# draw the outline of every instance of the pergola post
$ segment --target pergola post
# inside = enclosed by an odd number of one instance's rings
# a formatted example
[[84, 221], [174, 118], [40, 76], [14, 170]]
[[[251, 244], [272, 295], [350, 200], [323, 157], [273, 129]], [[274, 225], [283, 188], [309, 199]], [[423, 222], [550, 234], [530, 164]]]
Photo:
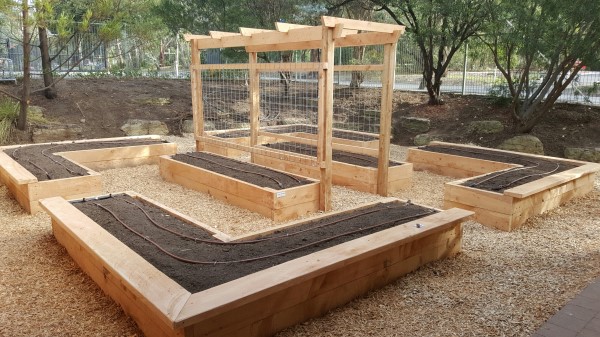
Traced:
[[377, 193], [382, 196], [388, 196], [388, 179], [389, 157], [391, 130], [391, 124], [393, 105], [393, 88], [395, 80], [396, 50], [397, 42], [384, 44], [384, 55], [382, 79], [381, 107], [380, 120], [379, 153], [378, 159], [377, 182]]
[[335, 48], [334, 41], [334, 28], [323, 26], [323, 33], [321, 63], [321, 69], [319, 72], [319, 102], [318, 125], [319, 130], [318, 134], [317, 155], [320, 171], [320, 210], [328, 212], [331, 208], [332, 165], [332, 129], [333, 109], [334, 53]]
[[[248, 73], [249, 79], [250, 112], [250, 146], [255, 147], [258, 142], [259, 121], [260, 111], [260, 95], [259, 91], [260, 79], [260, 74], [256, 66], [258, 61], [257, 56], [257, 52], [249, 52], [249, 69]], [[254, 154], [251, 152], [251, 160], [254, 161]]]
[[191, 40], [191, 63], [190, 67], [191, 79], [192, 101], [192, 106], [194, 126], [194, 133], [196, 137], [196, 151], [203, 151], [204, 147], [203, 142], [199, 141], [198, 138], [204, 135], [204, 124], [202, 92], [202, 82], [200, 65], [201, 61], [200, 54], [200, 50], [198, 47], [198, 40]]

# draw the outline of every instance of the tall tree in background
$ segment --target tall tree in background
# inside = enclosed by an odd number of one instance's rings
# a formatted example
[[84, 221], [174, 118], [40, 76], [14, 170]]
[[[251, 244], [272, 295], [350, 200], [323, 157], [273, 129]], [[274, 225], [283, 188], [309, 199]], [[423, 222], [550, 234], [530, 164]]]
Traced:
[[25, 130], [27, 119], [27, 113], [30, 97], [30, 54], [31, 44], [30, 46], [31, 34], [31, 22], [29, 12], [29, 7], [28, 0], [22, 0], [21, 9], [22, 13], [23, 47], [23, 80], [22, 82], [23, 88], [20, 99], [20, 110], [17, 122], [17, 128], [21, 130]]
[[480, 29], [483, 22], [488, 5], [493, 0], [372, 0], [376, 7], [375, 9], [387, 12], [396, 23], [406, 26], [406, 33], [412, 35], [420, 50], [423, 60], [423, 78], [429, 97], [429, 104], [443, 104], [440, 88], [443, 76], [446, 72], [453, 57], [467, 39], [476, 34]]
[[530, 132], [543, 116], [547, 115], [558, 98], [577, 77], [579, 72], [585, 65], [599, 64], [600, 58], [600, 0], [575, 0], [567, 2], [560, 0], [503, 0], [490, 11], [486, 21], [485, 32], [481, 37], [493, 53], [496, 66], [504, 76], [509, 94], [512, 99], [512, 114], [519, 132]]

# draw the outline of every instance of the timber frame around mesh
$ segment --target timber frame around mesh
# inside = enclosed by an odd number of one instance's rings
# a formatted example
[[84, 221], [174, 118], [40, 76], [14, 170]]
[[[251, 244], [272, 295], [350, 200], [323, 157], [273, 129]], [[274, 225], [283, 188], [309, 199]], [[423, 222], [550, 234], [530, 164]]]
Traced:
[[[243, 148], [245, 152], [263, 154], [269, 151], [257, 146], [260, 133], [259, 126], [260, 104], [259, 85], [260, 73], [267, 71], [314, 71], [318, 73], [318, 120], [317, 153], [316, 159], [308, 159], [309, 165], [320, 168], [320, 209], [326, 211], [331, 210], [333, 97], [334, 71], [382, 71], [381, 105], [377, 177], [377, 193], [384, 196], [388, 194], [388, 174], [393, 88], [395, 73], [397, 40], [404, 31], [404, 26], [323, 16], [321, 26], [308, 26], [276, 22], [276, 30], [240, 28], [239, 33], [211, 31], [209, 35], [185, 35], [191, 46], [191, 80], [194, 126], [197, 150], [202, 151], [206, 145], [218, 141], [205, 134], [201, 70], [247, 69], [249, 74], [250, 134], [250, 145], [234, 145], [238, 149]], [[334, 65], [334, 51], [336, 47], [384, 45], [383, 63], [372, 65]], [[287, 63], [258, 63], [258, 53], [261, 52], [318, 49], [322, 53], [319, 62]], [[229, 64], [201, 64], [200, 52], [206, 49], [244, 47], [249, 57], [249, 63]], [[307, 159], [290, 155], [286, 160], [306, 164]], [[228, 141], [222, 140], [223, 145], [228, 146]]]

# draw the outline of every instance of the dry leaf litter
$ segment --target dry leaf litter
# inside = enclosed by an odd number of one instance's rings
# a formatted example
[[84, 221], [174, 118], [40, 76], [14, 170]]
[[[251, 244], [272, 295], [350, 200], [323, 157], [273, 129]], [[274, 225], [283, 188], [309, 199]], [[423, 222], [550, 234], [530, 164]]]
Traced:
[[[280, 337], [303, 336], [529, 336], [570, 299], [600, 274], [600, 178], [596, 178], [594, 191], [559, 208], [530, 220], [518, 231], [509, 233], [493, 230], [469, 220], [464, 226], [463, 252], [456, 257], [427, 265], [379, 290], [374, 291], [324, 315], [280, 332]], [[82, 272], [53, 237], [49, 218], [45, 213], [26, 215], [11, 197], [6, 187], [0, 186], [0, 336], [143, 336], [135, 323]], [[270, 226], [272, 222], [259, 215], [227, 204], [200, 193], [161, 181], [157, 166], [141, 166], [133, 168], [114, 169], [101, 172], [106, 192], [135, 191], [176, 209], [229, 234], [238, 235]], [[414, 172], [413, 186], [393, 196], [440, 208], [443, 197], [443, 184], [453, 179], [423, 172]], [[334, 186], [333, 191], [333, 209], [341, 210], [377, 200], [381, 197]], [[193, 138], [189, 136], [167, 138], [178, 143], [180, 153], [195, 149]], [[391, 159], [402, 161], [405, 157], [406, 148], [392, 146]]]

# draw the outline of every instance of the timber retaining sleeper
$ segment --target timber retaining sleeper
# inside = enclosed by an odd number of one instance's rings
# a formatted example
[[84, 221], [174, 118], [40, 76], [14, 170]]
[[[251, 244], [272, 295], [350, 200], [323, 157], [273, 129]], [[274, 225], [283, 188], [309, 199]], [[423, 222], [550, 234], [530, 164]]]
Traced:
[[462, 228], [460, 223], [473, 213], [458, 209], [440, 211], [391, 199], [352, 210], [324, 215], [240, 237], [230, 237], [164, 206], [132, 192], [69, 202], [59, 197], [42, 200], [41, 204], [51, 216], [55, 236], [84, 271], [133, 318], [147, 336], [266, 336], [312, 317], [318, 316], [372, 289], [380, 287], [426, 263], [456, 254], [461, 248]]
[[557, 207], [573, 198], [584, 195], [592, 190], [596, 173], [600, 170], [600, 164], [579, 161], [464, 145], [439, 142], [433, 142], [427, 146], [409, 150], [407, 160], [414, 165], [415, 170], [428, 170], [438, 174], [463, 178], [457, 181], [446, 183], [444, 194], [444, 208], [457, 207], [474, 211], [476, 221], [493, 228], [509, 231], [517, 229], [529, 218]]

